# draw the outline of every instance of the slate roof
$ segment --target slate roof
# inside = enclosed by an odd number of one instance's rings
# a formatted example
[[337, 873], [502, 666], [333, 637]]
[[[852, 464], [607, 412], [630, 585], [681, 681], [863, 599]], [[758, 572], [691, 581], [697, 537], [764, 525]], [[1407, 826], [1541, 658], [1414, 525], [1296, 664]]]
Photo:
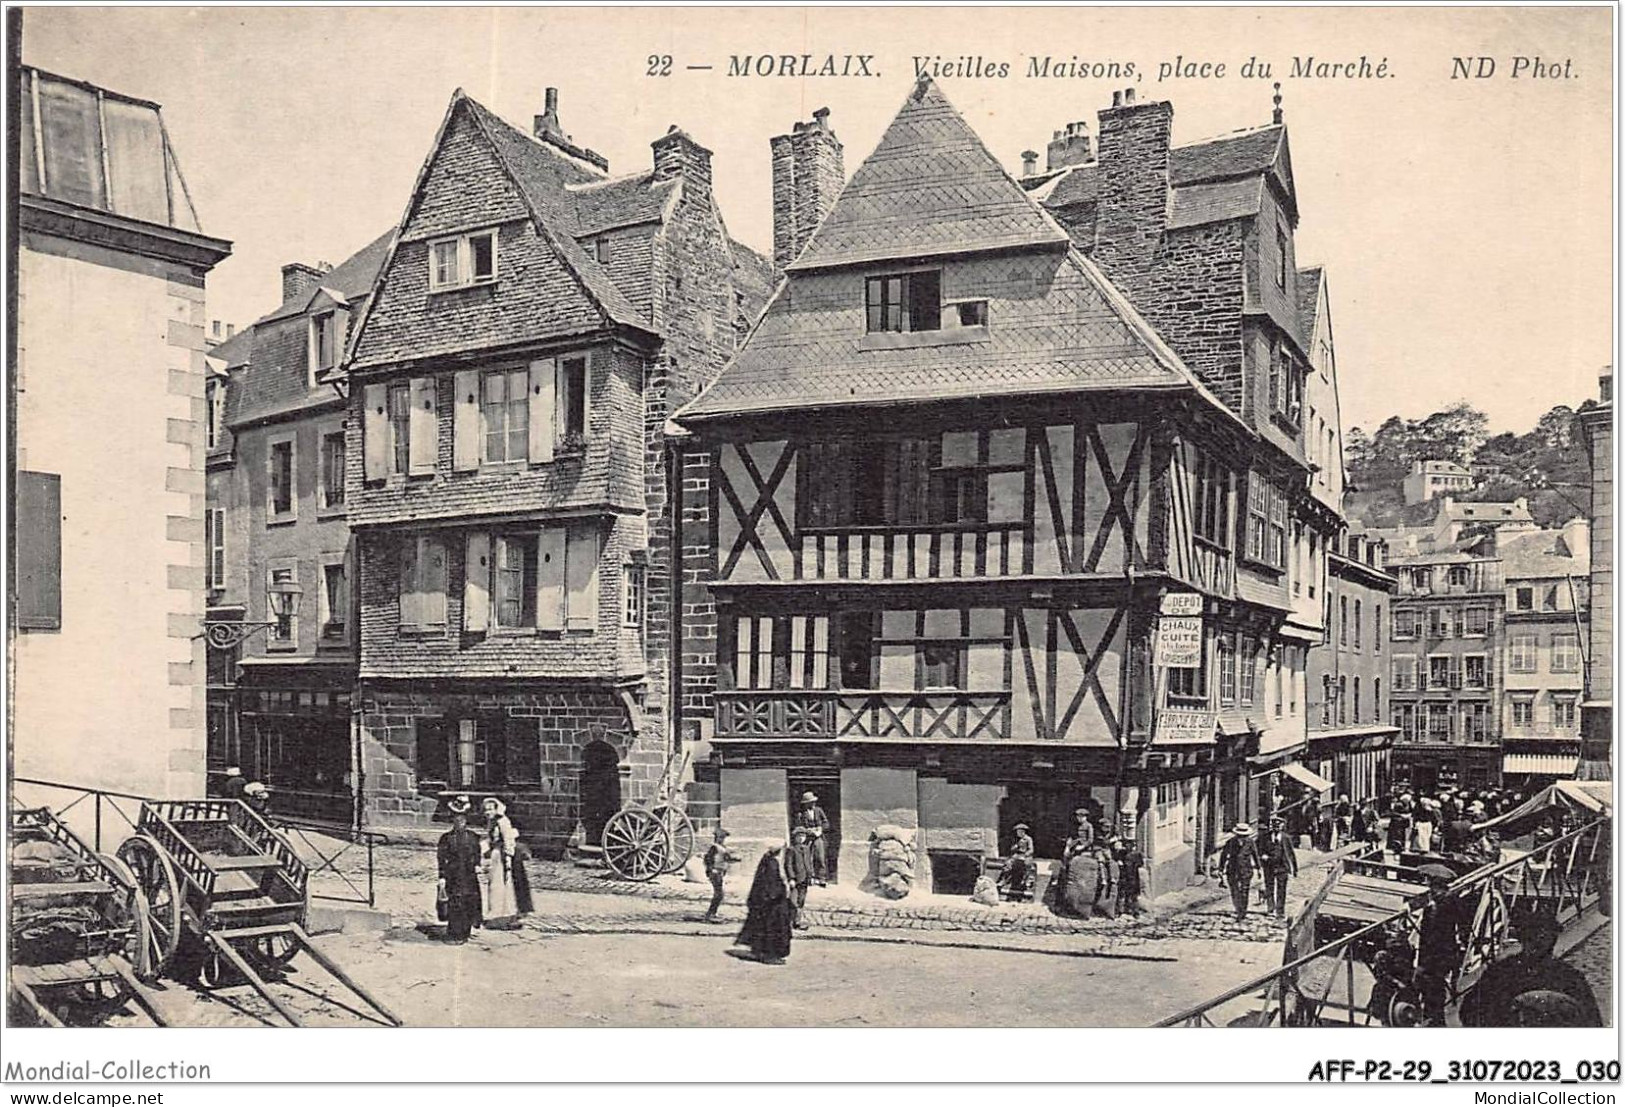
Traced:
[[1047, 208], [1067, 207], [1075, 204], [1098, 202], [1098, 166], [1095, 162], [1068, 167], [1048, 176], [1037, 178], [1026, 178], [1022, 183], [1032, 197]]
[[1503, 572], [1506, 580], [1586, 575], [1589, 564], [1589, 551], [1571, 552], [1563, 538], [1563, 531], [1541, 530], [1500, 540], [1498, 544], [1498, 552], [1503, 564]]
[[1307, 342], [1312, 335], [1317, 322], [1320, 288], [1324, 273], [1323, 266], [1315, 266], [1297, 270], [1298, 310], [1301, 328], [1301, 333]]
[[1177, 187], [1193, 184], [1261, 174], [1275, 166], [1285, 132], [1284, 124], [1274, 124], [1257, 129], [1170, 149], [1170, 182]]
[[679, 187], [676, 177], [658, 182], [650, 172], [603, 181], [566, 186], [574, 209], [574, 233], [580, 237], [644, 223], [661, 222], [667, 205]]
[[1256, 216], [1261, 209], [1263, 185], [1261, 176], [1253, 176], [1231, 180], [1194, 184], [1172, 190], [1167, 227], [1175, 229]]
[[252, 353], [252, 325], [205, 351], [208, 357], [219, 361], [224, 368], [229, 369], [239, 367], [248, 363]]
[[1069, 238], [1023, 191], [944, 97], [934, 82], [926, 77], [917, 82], [875, 149], [842, 191], [834, 207], [788, 271], [802, 271], [876, 261], [1027, 247], [1063, 248]]
[[277, 309], [262, 318], [259, 322], [267, 322], [303, 313], [323, 289], [336, 293], [347, 302], [369, 294], [378, 272], [388, 252], [394, 230], [387, 231], [321, 278], [316, 288], [285, 300]]

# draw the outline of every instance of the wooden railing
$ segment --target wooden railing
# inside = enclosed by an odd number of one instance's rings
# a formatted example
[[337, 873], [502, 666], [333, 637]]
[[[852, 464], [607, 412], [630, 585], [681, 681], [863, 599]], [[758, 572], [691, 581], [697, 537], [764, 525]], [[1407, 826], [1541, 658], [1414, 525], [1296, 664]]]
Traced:
[[717, 738], [975, 741], [1005, 741], [1010, 733], [1008, 692], [914, 691], [735, 690], [715, 692]]
[[800, 580], [887, 580], [954, 579], [1017, 575], [1026, 572], [1026, 526], [1023, 521], [902, 527], [852, 527], [809, 529], [800, 532]]

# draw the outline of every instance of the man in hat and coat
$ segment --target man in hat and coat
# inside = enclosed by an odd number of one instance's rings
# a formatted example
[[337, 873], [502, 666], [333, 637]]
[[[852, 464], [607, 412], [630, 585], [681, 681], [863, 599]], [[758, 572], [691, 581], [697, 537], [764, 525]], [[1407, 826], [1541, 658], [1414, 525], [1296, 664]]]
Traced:
[[713, 895], [704, 917], [705, 921], [712, 923], [718, 922], [717, 913], [724, 899], [724, 881], [731, 864], [740, 858], [725, 846], [730, 832], [718, 825], [713, 835], [713, 842], [704, 855], [705, 870], [713, 889]]
[[1284, 917], [1288, 880], [1297, 874], [1298, 868], [1295, 851], [1282, 819], [1277, 815], [1269, 820], [1268, 829], [1258, 843], [1258, 852], [1262, 868], [1265, 899], [1270, 909], [1276, 917]]
[[223, 798], [234, 800], [242, 800], [246, 783], [240, 766], [232, 765], [225, 770], [225, 780], [221, 790]]
[[1428, 880], [1430, 896], [1420, 921], [1415, 980], [1421, 1001], [1424, 1025], [1444, 1026], [1450, 981], [1460, 968], [1462, 956], [1472, 930], [1474, 905], [1461, 896], [1448, 894], [1457, 874], [1447, 866], [1434, 863], [1420, 866], [1417, 872]]
[[1119, 837], [1114, 840], [1113, 851], [1118, 864], [1117, 885], [1118, 914], [1139, 915], [1141, 897], [1144, 890], [1142, 875], [1144, 868], [1144, 856], [1133, 838]]
[[467, 942], [472, 928], [482, 923], [482, 897], [478, 870], [481, 862], [481, 837], [466, 825], [471, 802], [467, 796], [456, 796], [448, 805], [453, 827], [441, 836], [437, 844], [438, 875], [437, 912], [446, 923], [446, 940], [455, 943]]
[[1237, 921], [1243, 920], [1248, 912], [1250, 888], [1254, 876], [1261, 873], [1262, 866], [1252, 828], [1246, 822], [1238, 822], [1233, 829], [1232, 835], [1221, 850], [1218, 861], [1219, 877], [1222, 885], [1229, 887]]
[[805, 827], [798, 826], [793, 829], [790, 843], [784, 854], [784, 871], [786, 882], [789, 888], [792, 907], [793, 924], [796, 929], [806, 929], [803, 913], [809, 888], [812, 881], [812, 856], [808, 831]]
[[794, 821], [793, 827], [805, 828], [808, 832], [809, 848], [812, 863], [813, 879], [822, 887], [827, 885], [828, 869], [826, 838], [830, 825], [828, 817], [818, 803], [818, 797], [810, 790], [801, 796], [801, 806]]
[[1013, 828], [1017, 838], [1002, 869], [999, 881], [1000, 890], [1010, 898], [1030, 898], [1035, 882], [1035, 846], [1026, 823], [1019, 823]]

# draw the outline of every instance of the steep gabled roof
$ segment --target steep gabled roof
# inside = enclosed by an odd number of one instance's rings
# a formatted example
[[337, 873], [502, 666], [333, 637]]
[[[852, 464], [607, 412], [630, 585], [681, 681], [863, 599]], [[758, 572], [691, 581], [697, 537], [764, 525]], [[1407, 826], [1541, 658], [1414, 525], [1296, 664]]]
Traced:
[[1589, 570], [1589, 550], [1571, 551], [1566, 544], [1563, 530], [1538, 530], [1525, 534], [1519, 534], [1498, 540], [1497, 551], [1503, 563], [1503, 576], [1508, 580], [1586, 575]]
[[1319, 312], [1320, 289], [1324, 270], [1320, 265], [1297, 270], [1298, 310], [1302, 338], [1307, 343], [1313, 335]]
[[1262, 177], [1254, 176], [1220, 181], [1194, 184], [1174, 189], [1171, 195], [1167, 225], [1170, 230], [1216, 222], [1256, 216], [1262, 207]]
[[1064, 248], [1069, 237], [1027, 196], [928, 77], [921, 77], [871, 155], [864, 161], [798, 258], [786, 268], [792, 272], [886, 260], [1027, 247]]
[[1273, 174], [1285, 195], [1290, 210], [1296, 215], [1296, 198], [1285, 124], [1275, 123], [1259, 128], [1171, 149], [1169, 162], [1170, 182], [1175, 188]]
[[576, 236], [581, 237], [629, 226], [662, 221], [668, 204], [681, 184], [676, 177], [657, 181], [652, 170], [631, 176], [567, 186], [572, 201]]
[[323, 276], [316, 287], [287, 299], [275, 310], [258, 321], [267, 322], [303, 313], [323, 290], [346, 302], [369, 293], [387, 254], [394, 230], [386, 232]]

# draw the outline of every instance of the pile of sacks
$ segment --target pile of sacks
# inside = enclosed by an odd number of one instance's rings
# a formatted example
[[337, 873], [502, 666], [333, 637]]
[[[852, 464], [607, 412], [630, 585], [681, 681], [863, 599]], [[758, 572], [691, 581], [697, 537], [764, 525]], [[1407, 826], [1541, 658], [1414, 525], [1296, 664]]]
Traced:
[[913, 831], [892, 825], [883, 825], [876, 828], [870, 835], [871, 863], [871, 877], [874, 889], [878, 894], [891, 899], [901, 899], [908, 895], [913, 883], [916, 853]]

